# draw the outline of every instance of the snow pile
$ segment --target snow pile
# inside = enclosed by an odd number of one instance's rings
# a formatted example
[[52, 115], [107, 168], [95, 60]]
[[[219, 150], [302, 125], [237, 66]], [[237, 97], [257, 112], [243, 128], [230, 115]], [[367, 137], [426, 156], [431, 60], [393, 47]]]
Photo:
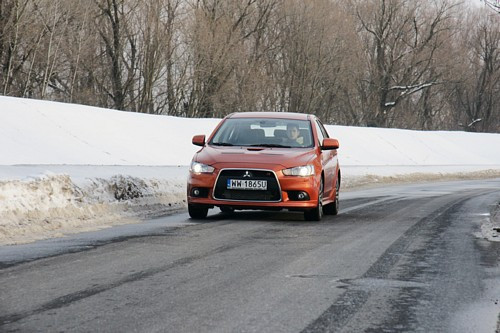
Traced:
[[[191, 158], [199, 148], [191, 144], [192, 136], [198, 134], [210, 135], [220, 119], [190, 119], [166, 116], [157, 116], [111, 110], [86, 106], [0, 96], [0, 200], [0, 244], [24, 241], [131, 221], [162, 214], [184, 208], [186, 179]], [[432, 132], [326, 125], [329, 133], [340, 140], [339, 156], [343, 174], [343, 189], [374, 184], [421, 180], [434, 180], [479, 177], [500, 177], [500, 134], [452, 132]]]
[[25, 242], [52, 236], [60, 236], [62, 231], [66, 233], [89, 230], [118, 223], [136, 222], [141, 219], [154, 217], [180, 210], [185, 208], [185, 178], [180, 177], [176, 179], [166, 177], [162, 179], [116, 175], [109, 178], [88, 178], [77, 182], [68, 175], [60, 174], [48, 174], [42, 176], [18, 180], [0, 181], [0, 242], [5, 243]]
[[480, 232], [476, 233], [476, 237], [487, 239], [491, 241], [500, 242], [500, 202], [496, 207], [495, 206], [489, 214], [485, 214], [483, 222], [482, 221]]

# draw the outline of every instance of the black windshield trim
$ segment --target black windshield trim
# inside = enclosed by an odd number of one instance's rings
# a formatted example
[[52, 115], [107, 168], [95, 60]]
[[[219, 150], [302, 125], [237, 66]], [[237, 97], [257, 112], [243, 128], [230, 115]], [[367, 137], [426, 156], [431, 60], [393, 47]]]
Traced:
[[210, 143], [211, 145], [220, 146], [235, 146], [235, 145], [231, 143], [221, 142], [214, 142]]
[[[264, 143], [262, 144], [255, 144], [247, 145], [245, 146], [256, 147], [261, 147], [278, 148], [296, 148], [288, 145], [276, 144], [268, 144]], [[296, 147], [299, 148], [301, 147]]]

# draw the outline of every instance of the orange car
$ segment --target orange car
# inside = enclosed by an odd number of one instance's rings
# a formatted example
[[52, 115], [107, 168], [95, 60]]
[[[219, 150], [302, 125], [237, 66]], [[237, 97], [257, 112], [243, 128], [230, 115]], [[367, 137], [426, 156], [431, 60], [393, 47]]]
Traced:
[[194, 156], [190, 168], [187, 188], [188, 210], [192, 218], [201, 219], [206, 217], [209, 209], [217, 206], [224, 212], [230, 212], [241, 209], [261, 209], [268, 210], [283, 209], [303, 211], [305, 220], [320, 221], [323, 214], [337, 215], [339, 208], [339, 193], [341, 174], [337, 156], [338, 140], [329, 137], [328, 133], [318, 118], [309, 114], [274, 112], [232, 113], [224, 118], [206, 141], [204, 135], [193, 136], [192, 143], [202, 147]]

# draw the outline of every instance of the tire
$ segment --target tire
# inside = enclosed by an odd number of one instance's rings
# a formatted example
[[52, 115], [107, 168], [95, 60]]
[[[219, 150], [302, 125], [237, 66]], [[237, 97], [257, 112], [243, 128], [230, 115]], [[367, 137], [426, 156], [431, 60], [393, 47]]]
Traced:
[[304, 219], [307, 221], [319, 221], [322, 219], [323, 213], [323, 207], [322, 203], [323, 197], [323, 180], [321, 179], [318, 196], [318, 205], [314, 208], [310, 210], [304, 211]]
[[339, 201], [340, 187], [340, 183], [338, 178], [337, 177], [336, 186], [335, 200], [334, 202], [324, 206], [323, 209], [324, 214], [327, 215], [337, 215], [339, 211]]
[[205, 206], [200, 205], [196, 205], [188, 204], [188, 212], [191, 218], [196, 219], [204, 219], [207, 217], [208, 211], [209, 208]]

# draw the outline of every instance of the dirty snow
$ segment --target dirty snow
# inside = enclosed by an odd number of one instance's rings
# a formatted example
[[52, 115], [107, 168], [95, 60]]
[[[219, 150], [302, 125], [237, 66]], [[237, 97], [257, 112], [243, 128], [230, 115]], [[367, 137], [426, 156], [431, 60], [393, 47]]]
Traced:
[[[24, 242], [139, 220], [185, 209], [185, 189], [188, 166], [197, 148], [190, 143], [194, 134], [209, 135], [220, 119], [192, 119], [131, 113], [86, 106], [0, 96], [0, 244]], [[500, 134], [453, 132], [439, 131], [433, 132], [326, 125], [329, 133], [340, 140], [339, 156], [342, 165], [344, 189], [384, 183], [492, 177], [500, 177]]]
[[491, 241], [500, 242], [500, 201], [496, 207], [491, 211], [493, 212], [485, 213], [482, 217], [482, 222], [480, 230], [476, 235], [478, 237], [487, 239]]

